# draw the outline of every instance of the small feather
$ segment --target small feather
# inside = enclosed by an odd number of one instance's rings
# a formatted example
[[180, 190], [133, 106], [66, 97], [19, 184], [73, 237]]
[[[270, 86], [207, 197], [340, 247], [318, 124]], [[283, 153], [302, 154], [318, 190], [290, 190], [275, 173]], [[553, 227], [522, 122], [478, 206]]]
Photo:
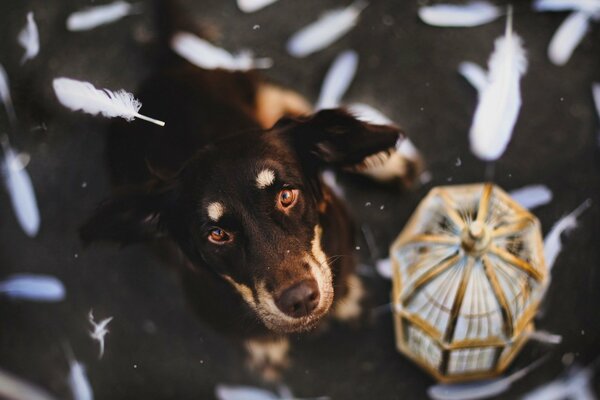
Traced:
[[267, 390], [248, 386], [233, 386], [218, 384], [215, 389], [215, 395], [218, 400], [279, 400], [278, 396]]
[[600, 12], [600, 0], [536, 0], [533, 4], [533, 9], [540, 12], [549, 11], [567, 11], [571, 10], [576, 11], [582, 11], [592, 15]]
[[130, 93], [123, 90], [115, 92], [106, 89], [100, 90], [95, 88], [91, 83], [65, 78], [56, 78], [53, 82], [53, 87], [59, 101], [66, 107], [76, 111], [80, 110], [86, 113], [94, 115], [101, 114], [107, 117], [121, 117], [130, 121], [137, 117], [164, 127], [165, 123], [161, 121], [147, 117], [138, 113], [141, 107], [141, 103]]
[[428, 25], [444, 27], [470, 27], [482, 25], [490, 22], [500, 17], [501, 13], [499, 8], [485, 1], [477, 1], [464, 5], [438, 4], [437, 5], [421, 7], [418, 12], [420, 19]]
[[252, 53], [248, 50], [243, 50], [237, 54], [233, 55], [226, 50], [213, 45], [209, 42], [194, 35], [186, 32], [179, 32], [172, 37], [171, 42], [171, 47], [177, 54], [191, 63], [203, 69], [224, 69], [234, 71], [245, 71], [253, 69], [263, 69], [270, 68], [273, 64], [271, 59], [267, 58], [253, 59]]
[[257, 11], [277, 1], [278, 0], [237, 0], [237, 5], [243, 12], [250, 13]]
[[462, 62], [459, 66], [459, 72], [480, 94], [488, 84], [488, 80], [487, 73], [483, 68], [476, 64], [471, 62]]
[[384, 125], [393, 124], [392, 120], [378, 110], [371, 106], [363, 103], [353, 103], [346, 107], [348, 111], [352, 114], [358, 119], [362, 121], [367, 122], [374, 124]]
[[21, 227], [26, 234], [31, 237], [36, 236], [39, 230], [40, 222], [40, 216], [34, 189], [32, 183], [31, 179], [27, 171], [21, 163], [19, 156], [6, 144], [4, 154], [4, 159], [0, 169], [2, 174], [3, 180], [9, 194], [16, 217]]
[[13, 127], [16, 127], [17, 119], [12, 100], [11, 96], [8, 76], [4, 67], [0, 63], [0, 98], [3, 103], [9, 118], [9, 121]]
[[326, 170], [322, 172], [321, 176], [323, 183], [331, 189], [338, 198], [345, 199], [345, 192], [344, 188], [339, 185], [337, 178], [334, 172], [330, 170]]
[[341, 102], [341, 100], [351, 83], [356, 73], [358, 62], [358, 54], [352, 50], [347, 50], [337, 56], [327, 73], [322, 86], [319, 98], [316, 105], [316, 110], [338, 107]]
[[20, 32], [18, 38], [19, 44], [24, 47], [25, 53], [22, 58], [21, 64], [24, 64], [27, 60], [32, 59], [38, 55], [40, 47], [39, 42], [39, 35], [37, 26], [35, 22], [33, 12], [28, 12], [27, 17], [27, 24], [25, 28]]
[[70, 14], [66, 22], [67, 29], [70, 31], [80, 31], [89, 30], [118, 20], [126, 16], [136, 12], [136, 7], [133, 5], [124, 1], [117, 1], [109, 4], [87, 8]]
[[12, 299], [19, 299], [50, 302], [60, 301], [65, 298], [65, 289], [61, 281], [52, 276], [44, 275], [22, 274], [10, 275], [6, 280], [0, 282], [0, 294], [3, 294]]
[[600, 119], [600, 83], [593, 83], [592, 86], [592, 93], [598, 118]]
[[392, 267], [392, 263], [390, 258], [384, 258], [386, 259], [382, 259], [376, 260], [376, 269], [380, 276], [387, 279], [392, 279], [393, 273]]
[[100, 347], [99, 354], [99, 360], [103, 357], [105, 346], [105, 337], [109, 330], [105, 327], [111, 322], [113, 318], [112, 316], [102, 320], [97, 323], [95, 322], [92, 310], [89, 311], [88, 317], [88, 321], [92, 326], [93, 330], [89, 332], [91, 338], [99, 342]]
[[552, 199], [553, 195], [551, 190], [547, 186], [543, 185], [530, 185], [522, 188], [511, 191], [510, 194], [513, 199], [524, 207], [528, 209], [532, 209], [549, 203]]
[[535, 330], [528, 335], [529, 339], [537, 341], [541, 343], [552, 344], [560, 344], [562, 341], [562, 335], [552, 334], [548, 332]]
[[477, 382], [460, 384], [438, 384], [430, 387], [427, 391], [430, 398], [434, 400], [472, 400], [483, 399], [499, 395], [509, 390], [512, 384], [523, 377], [541, 364], [546, 359], [543, 357], [535, 361], [529, 365], [505, 377]]
[[589, 368], [580, 368], [575, 366], [569, 369], [566, 376], [560, 378], [550, 382], [546, 382], [541, 386], [523, 397], [523, 400], [561, 400], [565, 399], [582, 400], [596, 400], [597, 398], [593, 390], [594, 371]]
[[6, 371], [0, 370], [0, 398], [14, 400], [55, 400], [55, 398], [40, 388]]
[[562, 234], [568, 232], [577, 227], [577, 219], [591, 204], [591, 199], [588, 199], [579, 206], [579, 207], [569, 214], [563, 217], [558, 221], [554, 225], [544, 239], [544, 256], [548, 270], [551, 271], [556, 260], [562, 248], [561, 237]]
[[510, 140], [514, 126], [516, 122], [521, 104], [520, 86], [519, 82], [527, 67], [527, 61], [520, 37], [512, 32], [512, 14], [509, 14], [507, 22], [505, 36], [497, 39], [495, 43], [495, 49], [489, 60], [488, 75], [489, 83], [480, 94], [478, 104], [474, 116], [470, 132], [470, 142], [473, 153], [481, 159], [489, 161], [498, 159], [504, 152]]
[[320, 16], [318, 20], [306, 26], [295, 33], [289, 40], [287, 44], [287, 49], [290, 54], [296, 57], [304, 57], [310, 54], [325, 48], [343, 36], [355, 26], [362, 10], [369, 4], [360, 0], [347, 7], [329, 11]]
[[556, 65], [561, 66], [565, 65], [569, 60], [574, 50], [581, 41], [589, 29], [589, 22], [590, 16], [584, 12], [578, 11], [570, 14], [560, 26], [553, 36], [548, 48], [548, 56], [551, 62]]
[[94, 397], [92, 389], [86, 374], [84, 365], [73, 359], [69, 360], [70, 367], [70, 371], [68, 379], [68, 383], [74, 400], [93, 400]]

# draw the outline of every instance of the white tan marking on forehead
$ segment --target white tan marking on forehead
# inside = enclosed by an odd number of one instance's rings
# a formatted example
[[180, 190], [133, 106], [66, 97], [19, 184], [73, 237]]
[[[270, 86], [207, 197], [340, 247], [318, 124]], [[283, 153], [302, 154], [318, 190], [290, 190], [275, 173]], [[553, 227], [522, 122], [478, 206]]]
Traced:
[[269, 186], [272, 185], [275, 179], [275, 174], [273, 170], [266, 168], [268, 169], [264, 169], [259, 172], [256, 178], [256, 184], [257, 188], [262, 189], [264, 189]]
[[208, 205], [207, 210], [209, 218], [213, 221], [216, 222], [222, 217], [225, 211], [225, 209], [224, 205], [218, 202], [213, 202]]

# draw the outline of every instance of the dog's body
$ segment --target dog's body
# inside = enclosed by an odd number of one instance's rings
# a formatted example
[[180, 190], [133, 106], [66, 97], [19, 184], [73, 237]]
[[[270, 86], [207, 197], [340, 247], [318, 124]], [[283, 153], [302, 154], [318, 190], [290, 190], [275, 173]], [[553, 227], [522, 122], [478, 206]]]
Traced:
[[326, 110], [310, 116], [310, 107], [299, 95], [266, 82], [253, 72], [208, 71], [180, 62], [160, 72], [145, 83], [138, 95], [146, 113], [167, 122], [163, 129], [137, 121], [117, 123], [109, 136], [108, 155], [113, 180], [118, 189], [112, 199], [104, 203], [82, 230], [84, 240], [113, 240], [123, 244], [159, 238], [171, 248], [167, 260], [179, 270], [187, 296], [199, 316], [220, 331], [242, 339], [251, 357], [251, 365], [270, 377], [285, 364], [286, 333], [310, 330], [330, 311], [344, 320], [359, 315], [360, 282], [354, 274], [353, 243], [354, 231], [343, 205], [321, 181], [319, 172], [326, 168], [356, 168], [393, 151], [400, 134], [398, 128], [364, 124], [342, 110]]

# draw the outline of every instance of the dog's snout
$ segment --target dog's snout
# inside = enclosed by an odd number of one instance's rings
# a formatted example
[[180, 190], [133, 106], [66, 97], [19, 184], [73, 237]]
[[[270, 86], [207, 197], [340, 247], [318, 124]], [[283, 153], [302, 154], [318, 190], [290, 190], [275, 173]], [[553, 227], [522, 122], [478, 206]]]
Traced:
[[276, 301], [277, 307], [286, 314], [294, 318], [300, 318], [308, 315], [316, 308], [319, 303], [320, 295], [317, 283], [314, 279], [311, 279], [302, 281], [287, 288], [283, 292]]

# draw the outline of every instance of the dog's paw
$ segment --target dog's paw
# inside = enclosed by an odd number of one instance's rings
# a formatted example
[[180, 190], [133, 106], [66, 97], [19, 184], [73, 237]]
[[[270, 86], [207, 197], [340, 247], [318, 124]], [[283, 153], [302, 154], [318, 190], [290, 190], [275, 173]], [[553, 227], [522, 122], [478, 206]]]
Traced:
[[354, 273], [348, 277], [346, 284], [347, 286], [347, 291], [344, 297], [343, 297], [336, 302], [333, 312], [333, 316], [338, 320], [348, 322], [356, 321], [361, 317], [362, 311], [361, 301], [364, 296], [364, 289], [361, 281]]
[[288, 368], [290, 362], [288, 356], [289, 346], [289, 342], [287, 338], [279, 338], [277, 339], [253, 339], [247, 340], [244, 344], [247, 354], [246, 364], [249, 370], [255, 373], [265, 381], [270, 382], [276, 382], [280, 380], [282, 372]]

